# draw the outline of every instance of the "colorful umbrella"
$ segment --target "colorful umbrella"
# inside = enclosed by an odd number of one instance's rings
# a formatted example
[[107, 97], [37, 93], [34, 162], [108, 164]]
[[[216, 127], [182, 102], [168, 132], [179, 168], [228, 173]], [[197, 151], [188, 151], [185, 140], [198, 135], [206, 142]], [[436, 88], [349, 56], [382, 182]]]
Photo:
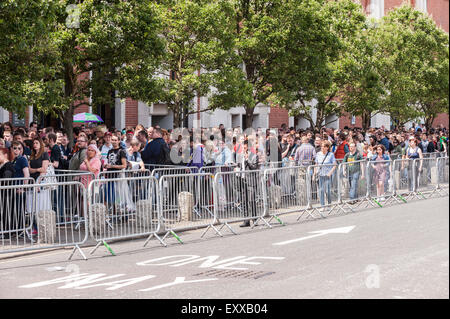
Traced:
[[88, 113], [78, 113], [80, 114], [76, 114], [73, 119], [74, 123], [97, 122], [104, 122], [101, 118], [100, 116], [94, 114]]

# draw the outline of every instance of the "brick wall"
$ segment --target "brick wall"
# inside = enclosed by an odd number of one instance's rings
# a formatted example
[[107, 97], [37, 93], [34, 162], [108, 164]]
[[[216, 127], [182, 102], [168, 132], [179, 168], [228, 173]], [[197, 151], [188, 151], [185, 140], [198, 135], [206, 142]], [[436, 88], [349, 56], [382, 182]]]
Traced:
[[130, 98], [126, 98], [125, 103], [125, 126], [128, 127], [134, 127], [138, 125], [138, 101], [133, 100]]
[[432, 17], [436, 24], [443, 29], [448, 33], [449, 31], [449, 0], [428, 0], [427, 3], [427, 11]]
[[339, 119], [339, 129], [344, 129], [345, 125], [346, 126], [349, 128], [360, 127], [361, 129], [362, 125], [362, 120], [360, 116], [356, 116], [355, 123], [356, 124], [351, 124], [352, 116], [350, 113], [344, 112], [344, 113]]
[[269, 117], [269, 128], [281, 128], [281, 125], [284, 124], [289, 125], [289, 119], [288, 110], [280, 108], [275, 107], [271, 107]]
[[449, 128], [449, 115], [444, 113], [442, 113], [437, 116], [437, 117], [433, 122], [432, 126], [435, 127], [440, 126], [438, 125], [443, 124], [448, 130]]
[[405, 2], [410, 4], [413, 5], [412, 1], [398, 0], [385, 0], [384, 3], [384, 12], [385, 16], [388, 12], [388, 11], [396, 7], [398, 7], [405, 3]]

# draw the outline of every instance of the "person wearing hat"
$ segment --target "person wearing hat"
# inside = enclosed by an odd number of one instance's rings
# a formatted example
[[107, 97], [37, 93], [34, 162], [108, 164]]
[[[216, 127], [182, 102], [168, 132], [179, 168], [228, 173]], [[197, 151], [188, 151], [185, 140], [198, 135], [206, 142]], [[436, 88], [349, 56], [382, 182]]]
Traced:
[[125, 149], [129, 149], [131, 147], [131, 143], [133, 139], [134, 135], [134, 131], [130, 129], [126, 131], [126, 138], [124, 142], [125, 144]]
[[[422, 151], [418, 145], [419, 144], [417, 140], [414, 136], [410, 136], [408, 142], [408, 146], [406, 149], [403, 159], [412, 159], [410, 160], [419, 159], [423, 159], [423, 155]], [[408, 163], [408, 170], [409, 186], [409, 190], [412, 191], [418, 186], [418, 178], [420, 173], [422, 173], [422, 169], [423, 161], [419, 160], [415, 168], [413, 163]], [[415, 173], [417, 179], [413, 180], [414, 173]], [[414, 168], [415, 172], [413, 171]]]

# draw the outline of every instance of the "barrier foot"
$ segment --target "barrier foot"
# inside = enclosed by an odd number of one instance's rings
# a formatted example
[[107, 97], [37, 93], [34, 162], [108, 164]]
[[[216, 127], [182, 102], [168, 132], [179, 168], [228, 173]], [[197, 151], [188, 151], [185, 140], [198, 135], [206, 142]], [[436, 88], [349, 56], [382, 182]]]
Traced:
[[101, 244], [103, 244], [112, 255], [115, 256], [115, 254], [113, 250], [111, 248], [106, 242], [106, 241], [103, 240], [103, 241], [98, 242], [94, 249], [90, 252], [91, 255], [96, 251]]
[[374, 198], [373, 200], [379, 207], [383, 207], [379, 202], [378, 200]]
[[91, 256], [98, 248], [102, 243], [103, 242], [98, 242], [96, 246], [94, 248], [90, 253]]
[[182, 245], [183, 243], [183, 242], [179, 236], [172, 230], [169, 230], [165, 235], [162, 240], [164, 241], [165, 238], [170, 234], [178, 240], [178, 243], [179, 241]]
[[167, 246], [163, 240], [156, 234], [151, 234], [146, 241], [143, 246], [145, 247], [151, 239], [153, 236], [158, 239], [161, 244], [165, 247], [167, 247]]
[[113, 250], [111, 248], [106, 242], [107, 241], [103, 241], [103, 244], [112, 255], [115, 256], [115, 254]]
[[272, 218], [275, 218], [280, 224], [284, 226], [285, 224], [283, 222], [278, 216], [274, 215], [273, 214]]
[[87, 260], [87, 258], [81, 249], [78, 245], [75, 245], [75, 246], [70, 255], [68, 259], [68, 260], [72, 260], [71, 259], [73, 256], [75, 252], [76, 251], [78, 250], [82, 256], [84, 260]]
[[200, 238], [204, 238], [202, 237], [207, 233], [210, 228], [212, 228], [216, 233], [218, 235], [221, 237], [223, 237], [223, 236], [218, 229], [213, 226], [215, 225], [210, 224], [202, 234]]
[[225, 225], [233, 234], [237, 235], [237, 234], [231, 227], [227, 222], [224, 222], [222, 226], [219, 230], [220, 231]]
[[[255, 221], [251, 227], [252, 230], [256, 225], [257, 227], [258, 220], [262, 220], [269, 228], [273, 228], [272, 227], [263, 217], [258, 217]], [[277, 220], [279, 220], [278, 217]], [[272, 218], [274, 217], [273, 215]]]
[[311, 208], [313, 207], [309, 208], [304, 210], [303, 211], [297, 219], [296, 221], [299, 221], [304, 214], [307, 213], [309, 217], [313, 218], [311, 219], [316, 219], [316, 217], [314, 217], [312, 213], [317, 210], [319, 214], [321, 217], [322, 218], [326, 218], [315, 208]]
[[397, 198], [398, 197], [405, 203], [407, 203], [407, 201], [404, 197], [399, 194], [397, 194]]

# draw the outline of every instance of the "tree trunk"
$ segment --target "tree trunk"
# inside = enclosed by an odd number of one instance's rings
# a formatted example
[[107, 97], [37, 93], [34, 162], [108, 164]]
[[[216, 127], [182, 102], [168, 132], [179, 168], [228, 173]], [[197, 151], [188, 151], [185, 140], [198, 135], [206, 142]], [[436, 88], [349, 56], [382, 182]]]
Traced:
[[362, 120], [362, 126], [364, 131], [368, 131], [367, 130], [370, 126], [371, 115], [369, 111], [364, 111], [361, 116]]
[[173, 126], [174, 128], [178, 128], [182, 127], [182, 120], [180, 112], [181, 112], [181, 108], [179, 105], [175, 105], [175, 106], [173, 109]]
[[434, 123], [435, 116], [433, 115], [428, 115], [427, 117], [426, 115], [425, 122], [425, 127], [427, 132], [429, 132], [429, 131], [432, 127], [433, 121]]
[[62, 118], [63, 126], [66, 130], [70, 148], [73, 148], [74, 144], [73, 125], [74, 106], [70, 106], [64, 113]]
[[254, 113], [254, 108], [252, 107], [247, 107], [245, 108], [246, 112], [246, 117], [244, 125], [244, 130], [248, 128], [252, 128]]

